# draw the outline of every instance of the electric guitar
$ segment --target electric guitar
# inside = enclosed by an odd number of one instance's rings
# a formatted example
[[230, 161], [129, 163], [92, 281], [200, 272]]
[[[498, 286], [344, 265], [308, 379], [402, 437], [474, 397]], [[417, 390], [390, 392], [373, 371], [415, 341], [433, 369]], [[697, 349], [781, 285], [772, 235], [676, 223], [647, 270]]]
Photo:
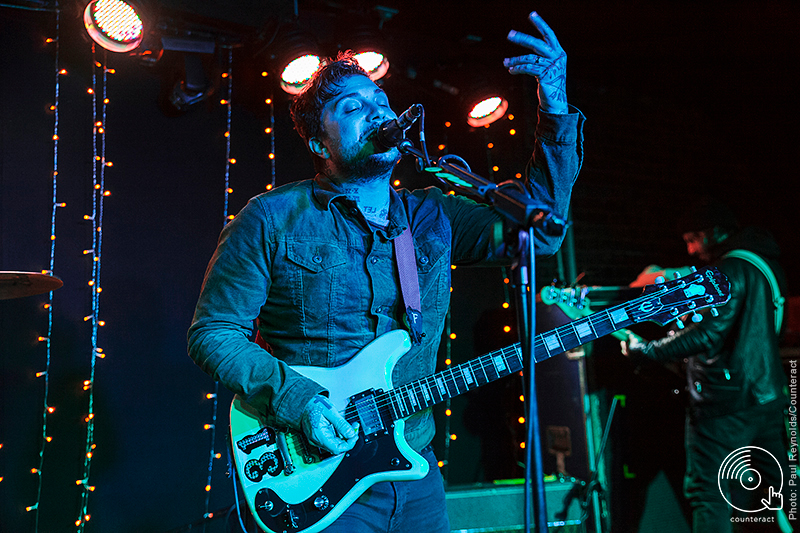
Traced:
[[[328, 526], [373, 484], [384, 481], [418, 480], [428, 473], [428, 463], [405, 442], [404, 419], [412, 414], [445, 400], [523, 369], [523, 355], [519, 344], [512, 345], [415, 381], [396, 387], [392, 384], [392, 372], [396, 363], [411, 347], [409, 335], [401, 329], [380, 336], [362, 349], [346, 364], [333, 368], [298, 366], [292, 368], [330, 390], [330, 399], [348, 422], [360, 424], [358, 441], [350, 452], [332, 455], [310, 444], [301, 432], [268, 426], [263, 416], [238, 396], [233, 399], [230, 415], [230, 431], [236, 469], [248, 506], [260, 528], [269, 533], [316, 533]], [[728, 279], [715, 268], [707, 268], [679, 279], [644, 287], [641, 297], [593, 314], [536, 336], [534, 340], [534, 361], [539, 362], [635, 323], [649, 321], [664, 324], [684, 314], [726, 303], [730, 299]]]

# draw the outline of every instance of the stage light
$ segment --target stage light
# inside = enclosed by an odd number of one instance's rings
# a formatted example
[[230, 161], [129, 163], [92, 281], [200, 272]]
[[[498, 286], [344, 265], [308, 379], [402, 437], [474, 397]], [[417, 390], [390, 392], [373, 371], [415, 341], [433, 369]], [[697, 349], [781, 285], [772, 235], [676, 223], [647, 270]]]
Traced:
[[[354, 58], [358, 63], [368, 74], [370, 79], [375, 81], [385, 76], [389, 68], [389, 62], [384, 52], [385, 47], [379, 30], [380, 22], [365, 16], [361, 16], [352, 24], [340, 28], [341, 33], [338, 38], [341, 50], [351, 50], [354, 54]], [[388, 14], [389, 17], [397, 12]]]
[[486, 96], [470, 107], [467, 118], [467, 122], [470, 126], [477, 127], [488, 125], [502, 118], [508, 108], [508, 101], [497, 94]]
[[83, 16], [84, 24], [88, 34], [97, 44], [110, 51], [117, 52], [127, 52], [136, 48], [141, 44], [144, 33], [142, 19], [133, 4], [119, 0], [93, 0], [87, 4]]
[[281, 88], [289, 94], [298, 94], [302, 89], [306, 82], [308, 82], [319, 67], [321, 63], [320, 57], [314, 54], [306, 54], [291, 60], [283, 69], [280, 74], [281, 84]]
[[281, 90], [293, 95], [300, 93], [321, 64], [322, 60], [318, 45], [311, 34], [303, 29], [296, 22], [282, 28], [275, 39], [276, 44], [274, 51], [270, 54], [273, 70], [278, 73]]
[[387, 72], [389, 68], [389, 63], [387, 58], [382, 53], [375, 51], [363, 51], [355, 54], [354, 58], [358, 63], [368, 74], [370, 79], [375, 81], [383, 77]]

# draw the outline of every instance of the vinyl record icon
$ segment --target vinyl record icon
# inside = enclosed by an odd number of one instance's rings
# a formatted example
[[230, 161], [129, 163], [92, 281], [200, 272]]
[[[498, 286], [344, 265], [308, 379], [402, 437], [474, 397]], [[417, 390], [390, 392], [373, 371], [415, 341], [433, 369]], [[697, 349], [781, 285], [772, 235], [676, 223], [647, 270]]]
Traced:
[[723, 487], [723, 482], [726, 481], [739, 484], [742, 488], [748, 491], [765, 490], [762, 484], [767, 483], [765, 479], [780, 479], [780, 485], [767, 493], [782, 493], [783, 483], [783, 474], [781, 466], [775, 457], [765, 449], [754, 446], [746, 446], [733, 451], [724, 459], [718, 472], [718, 486], [720, 491], [727, 503], [737, 510], [750, 513], [761, 511], [768, 508], [774, 508], [763, 503], [760, 497], [751, 498], [750, 508], [739, 508], [731, 502]]

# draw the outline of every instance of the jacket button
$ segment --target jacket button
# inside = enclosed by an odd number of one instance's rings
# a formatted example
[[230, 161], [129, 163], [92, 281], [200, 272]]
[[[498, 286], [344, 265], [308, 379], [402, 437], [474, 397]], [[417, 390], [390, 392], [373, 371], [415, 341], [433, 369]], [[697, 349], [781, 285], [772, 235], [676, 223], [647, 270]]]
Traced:
[[429, 258], [426, 256], [424, 256], [419, 259], [420, 264], [425, 265], [427, 265], [429, 261]]
[[318, 264], [322, 262], [322, 257], [319, 255], [315, 255], [312, 259], [313, 262]]

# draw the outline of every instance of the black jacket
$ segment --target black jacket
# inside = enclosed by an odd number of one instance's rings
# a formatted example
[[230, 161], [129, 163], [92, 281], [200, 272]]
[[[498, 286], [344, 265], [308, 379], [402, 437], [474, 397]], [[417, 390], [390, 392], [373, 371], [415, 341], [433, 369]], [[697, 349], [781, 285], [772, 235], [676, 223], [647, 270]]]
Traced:
[[751, 227], [734, 234], [711, 251], [716, 259], [712, 264], [729, 278], [731, 297], [727, 304], [718, 308], [719, 317], [705, 316], [701, 322], [692, 324], [674, 335], [647, 344], [644, 353], [648, 358], [663, 362], [685, 359], [687, 364], [687, 378], [690, 397], [690, 413], [696, 417], [716, 416], [731, 413], [756, 404], [764, 404], [782, 397], [786, 379], [782, 366], [778, 347], [779, 337], [776, 333], [772, 291], [766, 277], [751, 263], [742, 259], [721, 257], [727, 252], [736, 249], [745, 249], [756, 253], [766, 260], [778, 280], [782, 296], [786, 295], [785, 273], [777, 262], [779, 249], [769, 232]]

